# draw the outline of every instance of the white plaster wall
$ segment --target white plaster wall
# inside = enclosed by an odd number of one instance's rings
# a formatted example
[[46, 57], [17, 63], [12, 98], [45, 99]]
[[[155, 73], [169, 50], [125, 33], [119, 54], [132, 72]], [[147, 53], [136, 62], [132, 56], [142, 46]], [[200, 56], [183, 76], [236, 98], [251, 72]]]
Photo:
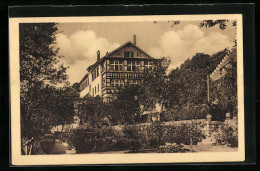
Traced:
[[[102, 69], [100, 65], [96, 66], [99, 67], [99, 75], [93, 82], [92, 79], [92, 73], [91, 75], [92, 71], [89, 75], [89, 84], [84, 90], [80, 92], [80, 97], [82, 98], [89, 93], [92, 97], [93, 95], [93, 89], [94, 91], [94, 96], [100, 95], [98, 96], [102, 97], [102, 84], [101, 86], [102, 82], [101, 71]], [[90, 89], [90, 85], [91, 87], [91, 91], [89, 91]], [[96, 88], [96, 94], [95, 91], [95, 86]], [[99, 87], [99, 92], [98, 90]]]

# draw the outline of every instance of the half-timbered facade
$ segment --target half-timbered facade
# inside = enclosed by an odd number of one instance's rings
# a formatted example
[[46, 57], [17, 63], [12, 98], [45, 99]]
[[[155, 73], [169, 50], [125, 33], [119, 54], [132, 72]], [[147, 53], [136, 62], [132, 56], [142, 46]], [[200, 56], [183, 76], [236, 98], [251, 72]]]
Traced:
[[138, 84], [142, 82], [143, 76], [143, 72], [152, 68], [157, 60], [153, 58], [148, 54], [139, 48], [136, 44], [136, 37], [134, 36], [133, 42], [129, 41], [124, 44], [118, 48], [111, 52], [107, 52], [104, 57], [100, 58], [100, 51], [97, 52], [97, 61], [94, 65], [89, 66], [87, 70], [88, 72], [79, 83], [80, 96], [83, 97], [87, 95], [96, 96], [98, 95], [104, 99], [104, 101], [110, 101], [114, 98], [114, 94], [118, 93], [117, 91], [117, 87], [122, 87], [127, 84]]

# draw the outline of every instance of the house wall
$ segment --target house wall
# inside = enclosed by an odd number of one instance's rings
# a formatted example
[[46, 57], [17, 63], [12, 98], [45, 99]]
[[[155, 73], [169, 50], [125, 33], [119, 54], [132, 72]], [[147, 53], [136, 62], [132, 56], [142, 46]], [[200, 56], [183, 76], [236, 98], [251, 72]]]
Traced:
[[[95, 96], [99, 95], [101, 98], [102, 94], [102, 81], [101, 72], [102, 68], [99, 64], [96, 68], [92, 69], [90, 73], [89, 74], [89, 84], [84, 90], [80, 92], [80, 97], [83, 97], [87, 95], [88, 94], [95, 97]], [[92, 72], [98, 67], [99, 69], [99, 76], [95, 78], [96, 79], [92, 81]], [[95, 90], [96, 88], [96, 92]]]

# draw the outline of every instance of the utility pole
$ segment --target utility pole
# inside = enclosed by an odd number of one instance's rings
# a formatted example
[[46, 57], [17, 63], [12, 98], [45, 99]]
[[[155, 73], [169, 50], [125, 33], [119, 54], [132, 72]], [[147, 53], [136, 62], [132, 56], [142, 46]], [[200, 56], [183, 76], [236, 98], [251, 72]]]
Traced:
[[[208, 112], [207, 119], [206, 123], [207, 121], [206, 128], [206, 134], [208, 138], [210, 134], [210, 126], [211, 116]], [[209, 105], [210, 100], [209, 87], [209, 75], [207, 75], [207, 92], [208, 100], [207, 98], [208, 102], [208, 108], [210, 104]]]
[[208, 105], [210, 101], [209, 85], [209, 75], [207, 75], [207, 91], [208, 101]]

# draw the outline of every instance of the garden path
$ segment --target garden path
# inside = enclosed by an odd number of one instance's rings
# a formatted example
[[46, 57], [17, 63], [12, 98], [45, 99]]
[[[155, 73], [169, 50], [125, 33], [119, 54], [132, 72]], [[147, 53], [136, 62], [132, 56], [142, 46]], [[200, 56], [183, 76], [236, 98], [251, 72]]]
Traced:
[[56, 139], [55, 142], [55, 143], [50, 153], [51, 154], [66, 154], [67, 147], [65, 145], [64, 146], [60, 140]]

